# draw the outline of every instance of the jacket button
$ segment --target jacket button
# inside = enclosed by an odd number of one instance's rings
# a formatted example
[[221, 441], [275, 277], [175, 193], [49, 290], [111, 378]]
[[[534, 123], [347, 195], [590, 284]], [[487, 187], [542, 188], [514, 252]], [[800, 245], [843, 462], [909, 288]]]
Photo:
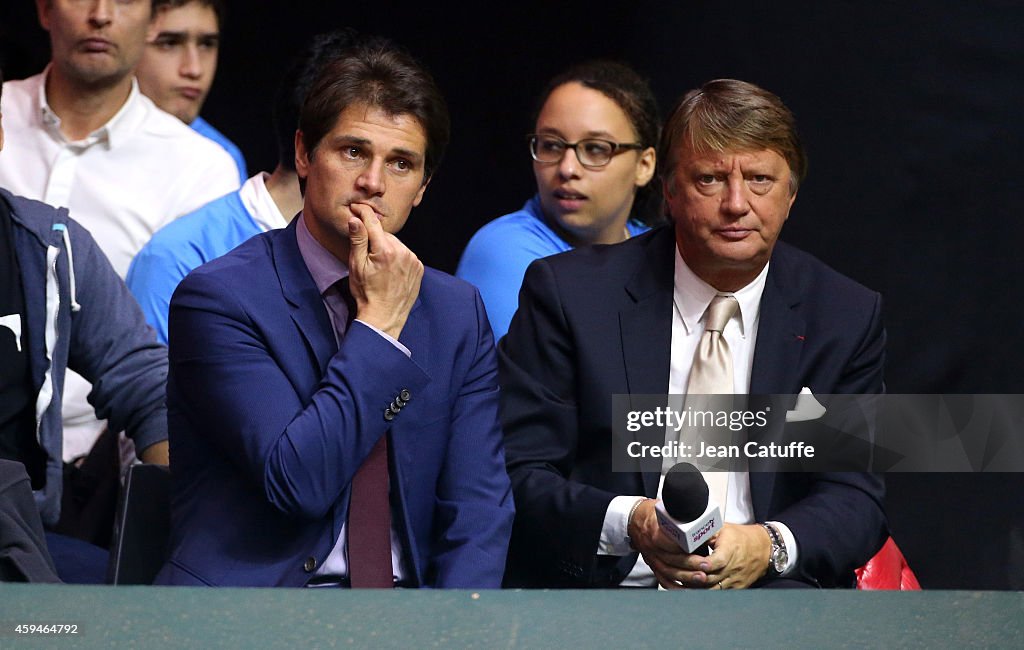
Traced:
[[402, 408], [405, 404], [401, 404], [396, 400], [391, 403], [390, 408], [393, 412], [397, 414]]
[[393, 411], [389, 408], [385, 409], [384, 413], [384, 417], [385, 421], [391, 422], [394, 419], [395, 415]]
[[406, 389], [402, 389], [399, 394], [399, 399], [405, 402], [411, 401], [411, 393]]
[[303, 569], [308, 573], [312, 572], [316, 569], [317, 565], [316, 559], [311, 556], [304, 561]]

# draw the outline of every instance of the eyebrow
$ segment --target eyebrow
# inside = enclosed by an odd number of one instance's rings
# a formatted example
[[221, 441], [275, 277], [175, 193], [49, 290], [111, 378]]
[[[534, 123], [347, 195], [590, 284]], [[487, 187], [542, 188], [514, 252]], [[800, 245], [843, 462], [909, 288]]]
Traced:
[[330, 141], [332, 145], [353, 144], [366, 146], [372, 144], [371, 141], [365, 138], [361, 138], [356, 136], [341, 134], [343, 135], [334, 136]]
[[[185, 30], [165, 30], [157, 33], [153, 40], [172, 38], [178, 40], [184, 40], [191, 36], [192, 32]], [[195, 34], [196, 40], [216, 39], [220, 38], [220, 32], [200, 32]]]
[[[347, 144], [366, 146], [372, 146], [372, 140], [351, 135], [342, 134], [335, 137], [330, 141], [334, 145], [349, 145]], [[402, 156], [410, 159], [418, 163], [423, 160], [423, 154], [406, 148], [399, 147], [391, 150], [389, 154]]]
[[422, 160], [423, 156], [419, 153], [414, 151], [403, 148], [396, 148], [392, 150], [392, 153], [397, 154], [404, 157], [409, 159], [418, 164]]
[[[618, 140], [618, 138], [609, 132], [602, 130], [590, 130], [585, 133], [583, 139], [605, 139], [613, 142]], [[540, 128], [537, 133], [555, 135], [559, 137], [563, 137], [561, 131], [552, 127]]]

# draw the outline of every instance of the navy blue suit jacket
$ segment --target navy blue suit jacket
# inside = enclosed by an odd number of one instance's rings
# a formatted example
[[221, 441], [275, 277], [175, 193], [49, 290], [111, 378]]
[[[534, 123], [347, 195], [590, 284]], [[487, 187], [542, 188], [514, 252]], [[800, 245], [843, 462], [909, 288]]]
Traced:
[[[527, 270], [516, 315], [498, 350], [507, 461], [517, 506], [506, 584], [520, 586], [610, 586], [619, 584], [635, 563], [636, 553], [623, 558], [595, 555], [605, 513], [615, 495], [656, 495], [658, 473], [612, 472], [612, 394], [665, 394], [669, 383], [675, 240], [672, 228], [666, 226], [618, 245], [589, 247], [539, 260]], [[879, 393], [883, 390], [884, 336], [879, 295], [851, 281], [805, 253], [780, 242], [774, 249], [762, 299], [750, 388], [751, 395], [797, 394], [806, 386], [815, 394]], [[847, 473], [750, 473], [754, 518], [781, 521], [791, 529], [799, 546], [799, 576], [824, 586], [851, 585], [854, 569], [870, 559], [886, 536], [882, 479], [870, 474]]]
[[[157, 583], [256, 586], [303, 586], [332, 550], [347, 517], [350, 481], [380, 436], [388, 435], [393, 521], [408, 549], [406, 561], [418, 586], [475, 588], [500, 586], [514, 510], [497, 419], [498, 397], [496, 360], [491, 332], [479, 294], [469, 284], [426, 268], [420, 293], [399, 339], [412, 353], [411, 358], [366, 325], [355, 321], [338, 347], [326, 309], [298, 250], [294, 222], [288, 228], [259, 235], [222, 257], [193, 271], [179, 286], [171, 302], [169, 331], [171, 363], [168, 390], [172, 484], [172, 533], [170, 557], [158, 577]], [[412, 397], [391, 422], [384, 419], [385, 409], [404, 388]]]

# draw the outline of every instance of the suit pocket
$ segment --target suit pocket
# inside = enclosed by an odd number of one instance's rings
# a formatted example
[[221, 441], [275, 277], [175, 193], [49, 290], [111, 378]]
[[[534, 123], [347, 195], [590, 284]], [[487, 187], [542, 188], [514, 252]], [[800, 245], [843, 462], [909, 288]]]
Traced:
[[214, 587], [218, 585], [206, 580], [185, 565], [174, 559], [172, 559], [168, 561], [168, 570], [166, 578], [169, 584], [181, 586], [207, 586]]

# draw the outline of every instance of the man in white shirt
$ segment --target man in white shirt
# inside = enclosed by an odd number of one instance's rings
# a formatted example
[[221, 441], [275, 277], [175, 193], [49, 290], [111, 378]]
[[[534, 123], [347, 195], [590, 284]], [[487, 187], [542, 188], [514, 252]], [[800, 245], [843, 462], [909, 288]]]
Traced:
[[[239, 188], [238, 171], [227, 152], [160, 109], [140, 93], [132, 73], [142, 53], [151, 14], [151, 0], [122, 0], [118, 2], [77, 2], [70, 0], [37, 0], [40, 23], [51, 35], [52, 61], [40, 75], [5, 84], [0, 107], [6, 126], [5, 156], [0, 159], [0, 184], [14, 193], [70, 209], [80, 223], [89, 229], [119, 275], [124, 276], [133, 257], [159, 227], [215, 198]], [[85, 399], [90, 389], [84, 380], [69, 375], [65, 395], [65, 460], [85, 454], [103, 428]], [[161, 444], [166, 461], [166, 443]]]
[[[711, 394], [796, 395], [806, 388], [817, 395], [882, 393], [885, 342], [880, 296], [777, 239], [807, 168], [792, 114], [777, 96], [749, 83], [718, 79], [686, 94], [666, 123], [659, 152], [667, 210], [673, 224], [617, 245], [580, 250], [539, 260], [527, 270], [518, 311], [498, 349], [506, 457], [517, 509], [506, 582], [509, 586], [648, 587], [721, 589], [796, 586], [847, 587], [854, 585], [854, 571], [881, 547], [886, 535], [881, 478], [858, 472], [707, 472], [724, 510], [725, 526], [711, 542], [712, 555], [686, 554], [659, 527], [654, 510], [661, 491], [658, 471], [613, 471], [612, 395]], [[722, 372], [714, 390], [696, 390], [694, 385], [707, 386], [710, 362], [702, 339], [716, 340]]]

